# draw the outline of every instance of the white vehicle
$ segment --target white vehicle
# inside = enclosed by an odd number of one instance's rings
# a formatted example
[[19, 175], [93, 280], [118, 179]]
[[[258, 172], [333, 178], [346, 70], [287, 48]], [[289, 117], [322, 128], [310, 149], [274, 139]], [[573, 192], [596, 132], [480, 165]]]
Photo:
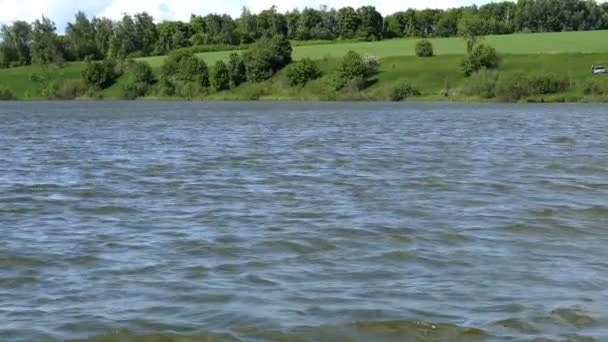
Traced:
[[606, 69], [605, 66], [602, 65], [592, 66], [592, 73], [595, 74], [602, 74], [606, 73]]

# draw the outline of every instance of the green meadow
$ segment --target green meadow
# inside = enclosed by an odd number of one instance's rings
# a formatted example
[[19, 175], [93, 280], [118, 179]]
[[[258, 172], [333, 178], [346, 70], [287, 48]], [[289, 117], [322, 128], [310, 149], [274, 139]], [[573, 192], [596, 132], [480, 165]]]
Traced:
[[[486, 36], [484, 42], [494, 47], [502, 54], [553, 54], [576, 53], [608, 53], [608, 31], [580, 31], [578, 32], [543, 33]], [[406, 39], [393, 39], [374, 42], [334, 42], [330, 44], [295, 46], [293, 50], [293, 59], [309, 58], [315, 60], [340, 57], [350, 50], [352, 50], [364, 55], [372, 55], [380, 58], [402, 56], [415, 56], [415, 43], [420, 39], [410, 38]], [[462, 38], [441, 38], [429, 39], [433, 44], [436, 55], [461, 55], [465, 53], [465, 44]], [[197, 54], [198, 56], [210, 64], [222, 59], [226, 59], [232, 51], [213, 52]], [[162, 65], [165, 56], [141, 58], [153, 67]]]
[[[462, 96], [458, 90], [466, 81], [459, 65], [466, 50], [464, 41], [459, 38], [432, 39], [436, 56], [429, 58], [415, 57], [414, 49], [417, 39], [398, 39], [375, 42], [323, 42], [317, 45], [295, 46], [293, 54], [295, 60], [307, 57], [316, 61], [327, 75], [302, 87], [289, 87], [284, 72], [280, 72], [270, 80], [256, 84], [247, 83], [235, 89], [204, 95], [205, 99], [244, 100], [270, 99], [281, 100], [387, 100], [390, 90], [399, 83], [410, 82], [422, 93], [416, 100], [480, 100]], [[548, 95], [547, 100], [559, 99], [569, 101], [580, 101], [584, 96], [580, 85], [593, 77], [608, 78], [608, 75], [592, 76], [589, 69], [595, 64], [608, 64], [608, 31], [588, 31], [584, 32], [574, 32], [506, 35], [485, 37], [484, 42], [496, 48], [502, 57], [501, 74], [554, 74], [567, 77], [576, 84], [568, 93]], [[31, 66], [0, 70], [0, 89], [10, 89], [18, 99], [45, 99], [44, 89], [49, 83], [70, 80], [78, 80], [84, 65], [80, 63], [72, 63], [60, 68], [53, 66]], [[380, 72], [370, 80], [369, 86], [363, 91], [337, 93], [331, 89], [329, 74], [341, 57], [351, 49], [362, 54], [379, 57], [381, 61]], [[204, 53], [197, 55], [210, 65], [221, 59], [225, 59], [233, 51]], [[123, 80], [119, 79], [117, 83], [103, 92], [102, 97], [112, 99], [120, 98]], [[159, 73], [164, 57], [150, 57], [140, 59], [151, 65], [155, 73]], [[450, 96], [444, 97], [446, 90]]]

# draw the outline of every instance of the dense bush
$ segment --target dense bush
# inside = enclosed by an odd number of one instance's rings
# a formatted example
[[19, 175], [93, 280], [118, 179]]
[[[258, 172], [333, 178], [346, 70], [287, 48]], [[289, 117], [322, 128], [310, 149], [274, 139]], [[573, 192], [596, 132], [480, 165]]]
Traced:
[[466, 81], [462, 89], [463, 95], [472, 96], [478, 96], [489, 99], [495, 97], [496, 84], [498, 80], [499, 75], [497, 71], [493, 70], [481, 69], [470, 76]]
[[211, 81], [213, 88], [217, 91], [226, 90], [230, 88], [230, 74], [229, 70], [227, 66], [224, 62], [220, 60], [214, 66], [211, 75]]
[[305, 85], [308, 82], [314, 80], [318, 78], [322, 75], [317, 65], [310, 59], [306, 58], [302, 60], [292, 64], [288, 66], [286, 72], [287, 78], [291, 86]]
[[6, 89], [0, 89], [0, 101], [5, 101], [16, 100], [16, 96], [10, 90]]
[[192, 53], [185, 51], [176, 51], [168, 56], [161, 69], [161, 87], [164, 93], [168, 95], [179, 95], [189, 97], [195, 97], [197, 93], [210, 86], [209, 73], [207, 66], [205, 62], [196, 57]]
[[43, 96], [50, 100], [71, 100], [76, 99], [82, 96], [86, 93], [87, 89], [87, 85], [81, 80], [66, 80], [64, 81], [54, 81], [49, 84], [42, 92]]
[[500, 59], [495, 48], [483, 44], [479, 44], [474, 47], [470, 53], [466, 56], [462, 62], [462, 69], [464, 73], [467, 77], [480, 70], [484, 68], [487, 69], [497, 69], [500, 63]]
[[379, 72], [380, 65], [380, 61], [378, 57], [374, 56], [366, 56], [364, 59], [365, 64], [367, 68], [367, 72], [368, 76], [370, 76]]
[[243, 57], [246, 68], [247, 80], [254, 82], [260, 82], [269, 79], [279, 70], [280, 70], [292, 62], [292, 48], [290, 42], [284, 36], [280, 35], [272, 38], [263, 38], [252, 44]]
[[519, 74], [515, 74], [513, 75], [501, 75], [498, 80], [496, 84], [496, 96], [500, 99], [506, 101], [517, 101], [522, 99], [530, 95], [530, 89], [529, 85], [528, 80], [525, 75]]
[[120, 75], [116, 70], [116, 63], [111, 60], [107, 60], [100, 62], [87, 62], [83, 71], [82, 72], [82, 78], [87, 86], [100, 89], [104, 89], [110, 87], [117, 80]]
[[415, 49], [416, 56], [421, 57], [431, 57], [434, 55], [434, 51], [432, 43], [428, 40], [424, 39], [417, 42]]
[[134, 100], [147, 94], [150, 87], [148, 84], [139, 82], [129, 82], [122, 85], [122, 98], [128, 100]]
[[400, 101], [404, 100], [409, 97], [415, 96], [419, 96], [420, 92], [409, 82], [405, 82], [400, 84], [393, 87], [390, 93], [390, 101]]
[[590, 96], [599, 96], [608, 95], [608, 80], [604, 79], [593, 79], [586, 81], [583, 85], [583, 91], [585, 95]]
[[154, 84], [156, 80], [151, 67], [147, 63], [143, 62], [135, 61], [131, 60], [125, 65], [124, 71], [130, 79], [131, 78], [134, 82], [150, 84]]
[[148, 92], [150, 88], [156, 81], [155, 77], [151, 68], [147, 63], [135, 61], [131, 60], [123, 65], [126, 80], [122, 87], [122, 97], [125, 99], [133, 100], [139, 97], [145, 96]]
[[566, 91], [570, 89], [572, 85], [570, 80], [565, 77], [561, 77], [554, 74], [535, 74], [537, 75], [528, 76], [528, 80], [529, 92], [532, 95], [537, 95], [550, 94], [562, 92]]
[[360, 79], [364, 80], [370, 75], [370, 71], [366, 62], [359, 54], [353, 51], [349, 51], [342, 59], [340, 63], [337, 68], [335, 76], [335, 88], [339, 90], [345, 87], [351, 80]]
[[243, 60], [240, 55], [236, 53], [232, 53], [229, 57], [229, 61], [228, 66], [230, 77], [230, 87], [236, 87], [245, 82], [246, 80], [246, 68]]

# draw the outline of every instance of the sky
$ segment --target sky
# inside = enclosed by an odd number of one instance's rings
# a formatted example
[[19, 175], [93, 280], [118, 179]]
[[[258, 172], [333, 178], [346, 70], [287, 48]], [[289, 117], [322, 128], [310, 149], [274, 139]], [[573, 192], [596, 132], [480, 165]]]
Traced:
[[32, 21], [44, 15], [55, 21], [61, 33], [67, 22], [71, 21], [77, 11], [81, 10], [91, 16], [104, 16], [114, 19], [120, 18], [123, 13], [133, 14], [145, 11], [152, 15], [157, 21], [168, 20], [189, 20], [190, 14], [227, 13], [236, 18], [244, 5], [256, 13], [273, 5], [277, 5], [278, 9], [282, 12], [296, 8], [312, 7], [319, 8], [322, 4], [332, 8], [339, 8], [347, 6], [356, 7], [364, 5], [374, 5], [382, 14], [389, 14], [409, 8], [450, 8], [473, 4], [483, 4], [491, 1], [477, 0], [0, 0], [0, 24], [6, 24], [16, 20]]

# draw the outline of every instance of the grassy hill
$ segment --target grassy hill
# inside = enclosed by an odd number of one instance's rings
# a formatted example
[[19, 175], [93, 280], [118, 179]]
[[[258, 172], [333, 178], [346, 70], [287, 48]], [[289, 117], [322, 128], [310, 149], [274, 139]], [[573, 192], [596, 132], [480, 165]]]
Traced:
[[[552, 54], [575, 53], [608, 53], [608, 31], [586, 31], [579, 32], [519, 34], [492, 36], [486, 36], [484, 42], [494, 47], [502, 54]], [[415, 56], [415, 43], [420, 39], [410, 38], [406, 39], [394, 39], [375, 42], [352, 42], [298, 46], [294, 47], [293, 52], [294, 59], [309, 58], [315, 60], [340, 57], [350, 50], [352, 50], [364, 55], [372, 55], [380, 58], [400, 56]], [[462, 38], [436, 38], [430, 40], [433, 44], [436, 55], [461, 55], [465, 53], [465, 44]], [[214, 63], [218, 60], [227, 58], [232, 51], [214, 52], [197, 54], [208, 63]], [[165, 56], [141, 58], [152, 66], [161, 66]]]
[[[445, 99], [439, 94], [446, 89], [456, 90], [467, 82], [460, 69], [460, 62], [465, 49], [463, 40], [457, 38], [431, 39], [437, 56], [430, 58], [421, 58], [413, 56], [416, 39], [400, 39], [375, 42], [337, 42], [329, 44], [298, 46], [294, 48], [294, 59], [307, 57], [316, 60], [322, 69], [329, 72], [337, 63], [339, 58], [351, 49], [365, 55], [372, 55], [381, 58], [381, 69], [379, 74], [373, 78], [370, 86], [362, 92], [342, 94], [327, 90], [328, 76], [313, 82], [302, 88], [289, 87], [283, 73], [279, 73], [270, 80], [259, 84], [246, 84], [232, 90], [208, 95], [204, 98], [217, 99], [307, 99], [311, 100], [354, 99], [385, 100], [391, 88], [401, 82], [410, 81], [420, 90], [421, 96], [416, 99], [435, 100]], [[492, 45], [501, 53], [503, 61], [500, 72], [506, 74], [555, 73], [569, 78], [578, 85], [566, 94], [557, 94], [552, 97], [574, 101], [581, 99], [583, 95], [579, 84], [591, 78], [590, 67], [594, 64], [608, 64], [608, 31], [591, 31], [587, 32], [575, 32], [487, 36], [484, 43]], [[78, 80], [84, 63], [71, 63], [62, 68], [34, 66], [0, 70], [0, 89], [9, 89], [20, 99], [44, 99], [43, 91], [52, 81]], [[231, 51], [198, 54], [209, 64], [228, 57]], [[120, 98], [122, 79], [103, 93], [104, 98]], [[165, 57], [151, 57], [140, 59], [149, 63], [157, 74]], [[450, 100], [470, 100], [453, 91]]]

